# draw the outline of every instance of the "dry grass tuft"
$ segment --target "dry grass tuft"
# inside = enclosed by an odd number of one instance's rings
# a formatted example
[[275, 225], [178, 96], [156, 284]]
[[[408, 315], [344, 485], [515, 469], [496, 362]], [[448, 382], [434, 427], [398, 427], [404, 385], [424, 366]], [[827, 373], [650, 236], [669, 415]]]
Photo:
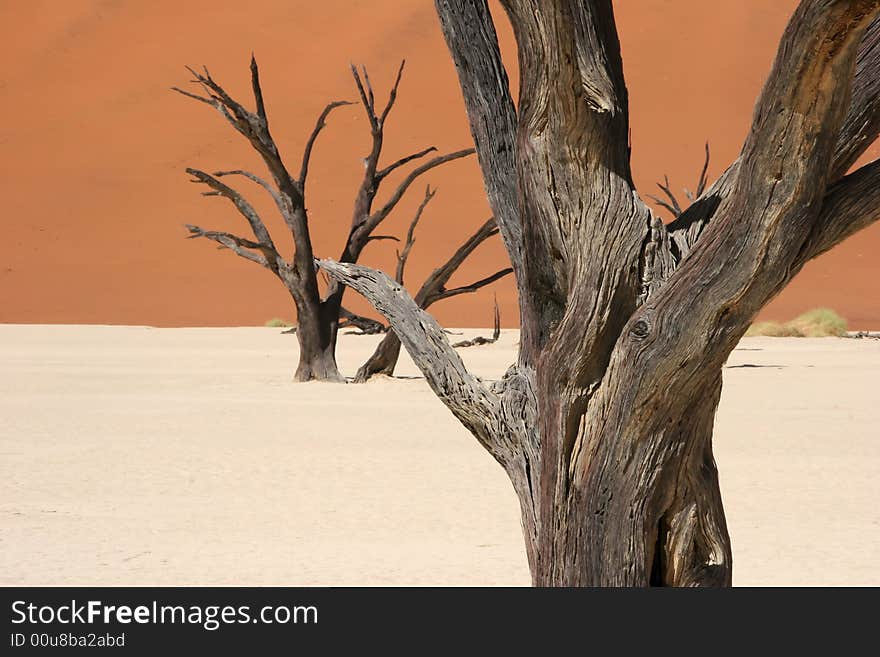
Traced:
[[745, 336], [788, 337], [844, 337], [847, 333], [847, 321], [830, 308], [817, 308], [806, 312], [785, 324], [771, 321], [757, 323], [751, 326]]

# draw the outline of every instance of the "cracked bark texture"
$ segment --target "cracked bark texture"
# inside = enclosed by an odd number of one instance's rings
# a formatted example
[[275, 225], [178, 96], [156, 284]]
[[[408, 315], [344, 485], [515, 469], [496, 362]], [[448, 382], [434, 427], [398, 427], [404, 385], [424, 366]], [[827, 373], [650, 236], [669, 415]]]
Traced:
[[490, 202], [509, 252], [520, 295], [522, 334], [519, 358], [502, 380], [489, 384], [469, 375], [435, 322], [395, 283], [361, 266], [321, 262], [330, 275], [364, 294], [387, 318], [439, 397], [507, 471], [519, 499], [526, 549], [534, 584], [542, 586], [726, 586], [732, 583], [732, 555], [712, 449], [713, 424], [722, 386], [721, 367], [759, 310], [811, 259], [880, 217], [880, 167], [876, 162], [846, 174], [880, 130], [879, 0], [803, 0], [791, 17], [755, 109], [751, 129], [738, 159], [667, 227], [641, 200], [630, 179], [627, 96], [611, 0], [501, 0], [517, 38], [521, 74], [518, 112], [513, 107], [486, 0], [435, 0], [443, 31], [457, 69]]

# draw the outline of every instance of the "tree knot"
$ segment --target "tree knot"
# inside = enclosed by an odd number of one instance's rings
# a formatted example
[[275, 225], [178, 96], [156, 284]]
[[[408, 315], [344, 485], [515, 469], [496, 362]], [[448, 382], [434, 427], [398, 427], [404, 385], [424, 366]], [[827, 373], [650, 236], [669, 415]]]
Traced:
[[634, 323], [630, 331], [632, 336], [638, 339], [643, 339], [649, 335], [650, 329], [648, 322], [642, 319], [640, 319]]

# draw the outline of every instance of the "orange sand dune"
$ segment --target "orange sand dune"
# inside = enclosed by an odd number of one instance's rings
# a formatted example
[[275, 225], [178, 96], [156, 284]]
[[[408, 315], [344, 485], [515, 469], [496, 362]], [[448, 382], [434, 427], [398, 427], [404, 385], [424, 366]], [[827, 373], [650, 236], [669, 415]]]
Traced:
[[[292, 306], [283, 288], [264, 271], [202, 241], [186, 241], [183, 222], [240, 232], [242, 223], [224, 200], [202, 198], [183, 172], [184, 167], [259, 169], [258, 162], [236, 133], [208, 108], [172, 93], [168, 87], [186, 83], [185, 64], [207, 64], [216, 78], [244, 100], [248, 91], [247, 63], [252, 49], [259, 59], [274, 134], [292, 167], [317, 114], [329, 99], [355, 98], [348, 63], [366, 63], [379, 93], [386, 91], [399, 59], [407, 58], [407, 71], [388, 132], [387, 159], [434, 144], [445, 152], [471, 143], [454, 72], [429, 1], [395, 0], [252, 0], [246, 3], [156, 0], [150, 3], [119, 0], [32, 1], [2, 4], [0, 34], [5, 65], [0, 86], [3, 239], [0, 245], [0, 322], [126, 323], [164, 326], [261, 324], [272, 316], [292, 318]], [[706, 139], [712, 143], [714, 176], [737, 154], [750, 121], [751, 109], [794, 1], [745, 0], [709, 3], [692, 0], [630, 0], [616, 2], [631, 97], [635, 176], [644, 193], [666, 172], [677, 187], [694, 184]], [[849, 318], [854, 329], [880, 327], [880, 294], [875, 283], [880, 267], [872, 257], [880, 247], [880, 226], [875, 226], [809, 266], [764, 314], [782, 319], [811, 306], [830, 305]], [[340, 108], [322, 136], [313, 164], [309, 200], [317, 253], [338, 256], [369, 134], [360, 107]], [[489, 213], [475, 161], [456, 162], [424, 179], [441, 190], [424, 219], [408, 272], [414, 286]], [[452, 326], [490, 323], [491, 290], [436, 305], [438, 319]], [[485, 245], [461, 273], [459, 281], [483, 275], [503, 265], [504, 251], [498, 242]], [[381, 232], [401, 235], [419, 198], [419, 186]], [[393, 242], [376, 242], [366, 253], [366, 263], [389, 268], [395, 256]], [[496, 288], [506, 326], [516, 322], [514, 289], [508, 280]], [[508, 64], [515, 78], [512, 40], [500, 10], [497, 14]], [[367, 306], [352, 294], [348, 305], [364, 312]], [[248, 190], [268, 215], [270, 208], [255, 190]], [[277, 241], [286, 244], [279, 222], [273, 218]]]

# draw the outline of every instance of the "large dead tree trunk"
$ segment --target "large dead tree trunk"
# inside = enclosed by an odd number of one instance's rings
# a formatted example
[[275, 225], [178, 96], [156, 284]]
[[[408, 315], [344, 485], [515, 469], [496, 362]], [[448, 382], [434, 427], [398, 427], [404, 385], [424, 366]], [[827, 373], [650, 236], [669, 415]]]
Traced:
[[502, 0], [518, 41], [521, 77], [518, 113], [512, 103], [486, 0], [435, 0], [446, 40], [456, 64], [489, 198], [510, 255], [520, 292], [522, 336], [519, 357], [503, 379], [490, 387], [468, 373], [437, 324], [386, 276], [357, 266], [321, 262], [327, 272], [364, 294], [387, 317], [438, 396], [508, 472], [520, 502], [527, 553], [535, 585], [729, 585], [732, 580], [731, 550], [712, 451], [713, 421], [720, 396], [723, 364], [759, 310], [812, 258], [880, 217], [880, 162], [844, 175], [880, 130], [880, 0], [803, 0], [791, 19], [758, 102], [742, 154], [705, 193], [666, 227], [642, 202], [630, 178], [626, 90], [611, 0]]
[[[229, 199], [246, 219], [255, 239], [244, 238], [230, 233], [206, 230], [189, 224], [190, 237], [204, 237], [269, 270], [284, 284], [293, 299], [297, 312], [297, 337], [299, 345], [299, 361], [295, 375], [297, 381], [345, 381], [337, 369], [335, 351], [344, 287], [334, 281], [324, 296], [320, 292], [314, 260], [306, 201], [306, 185], [313, 148], [331, 112], [341, 106], [355, 104], [344, 101], [331, 102], [321, 113], [306, 143], [298, 177], [291, 176], [270, 133], [256, 59], [251, 59], [251, 80], [256, 112], [251, 112], [229, 95], [211, 76], [206, 69], [201, 73], [190, 69], [204, 96], [175, 88], [177, 92], [211, 106], [245, 137], [260, 156], [271, 175], [271, 183], [247, 171], [222, 171], [211, 174], [192, 168], [186, 169], [195, 182], [209, 186], [208, 196], [221, 196]], [[356, 195], [354, 217], [341, 256], [341, 262], [356, 262], [369, 242], [383, 237], [372, 234], [395, 208], [415, 180], [440, 165], [473, 154], [472, 148], [430, 158], [405, 176], [380, 209], [374, 210], [372, 206], [384, 179], [402, 167], [435, 151], [432, 147], [400, 159], [384, 168], [379, 168], [384, 139], [385, 123], [395, 103], [403, 69], [402, 63], [384, 109], [378, 110], [366, 70], [351, 69], [370, 125], [372, 140], [370, 153], [364, 158], [365, 175]], [[295, 250], [288, 261], [279, 253], [265, 224], [252, 205], [238, 192], [219, 180], [222, 176], [241, 175], [263, 187], [271, 196], [293, 239]]]

